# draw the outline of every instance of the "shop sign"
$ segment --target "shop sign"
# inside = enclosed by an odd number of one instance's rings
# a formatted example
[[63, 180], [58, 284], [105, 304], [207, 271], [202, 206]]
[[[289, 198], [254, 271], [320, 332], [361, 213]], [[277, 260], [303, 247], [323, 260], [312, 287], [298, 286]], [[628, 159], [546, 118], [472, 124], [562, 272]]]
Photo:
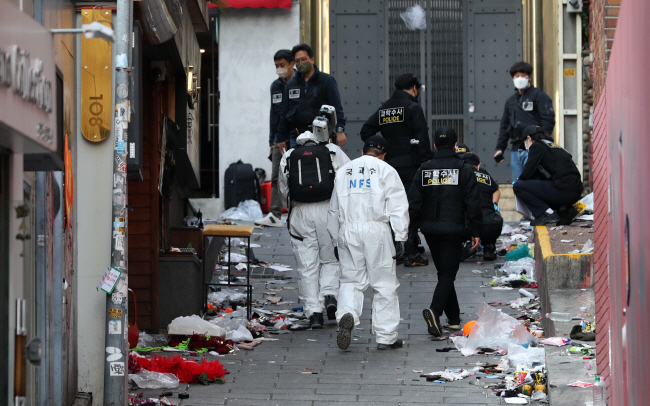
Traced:
[[[56, 80], [53, 36], [32, 18], [8, 2], [0, 2], [0, 103], [3, 107], [0, 111], [0, 122], [10, 129], [9, 137], [22, 136], [32, 140], [49, 151], [57, 151], [55, 88]], [[22, 153], [38, 152], [31, 148], [24, 147]], [[19, 145], [12, 142], [13, 146]]]

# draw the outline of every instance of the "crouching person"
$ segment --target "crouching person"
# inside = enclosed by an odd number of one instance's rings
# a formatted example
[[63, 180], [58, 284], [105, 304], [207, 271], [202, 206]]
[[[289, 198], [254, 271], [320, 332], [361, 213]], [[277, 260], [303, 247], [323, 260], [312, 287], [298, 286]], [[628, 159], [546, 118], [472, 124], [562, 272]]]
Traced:
[[284, 154], [280, 164], [279, 189], [281, 199], [284, 206], [289, 208], [288, 227], [300, 277], [299, 288], [299, 296], [304, 305], [304, 310], [311, 328], [321, 328], [324, 322], [323, 311], [326, 310], [330, 320], [335, 320], [340, 274], [339, 263], [335, 255], [331, 239], [327, 230], [327, 215], [337, 170], [350, 161], [346, 154], [336, 145], [319, 140], [308, 130], [297, 138], [297, 146]]
[[372, 307], [372, 327], [376, 336], [377, 350], [401, 348], [404, 342], [396, 337], [400, 318], [397, 289], [399, 284], [396, 274], [395, 247], [391, 233], [391, 228], [395, 235], [395, 241], [407, 241], [409, 219], [407, 196], [397, 171], [384, 161], [387, 147], [387, 141], [380, 135], [373, 135], [366, 140], [361, 157], [349, 162], [338, 171], [329, 210], [328, 229], [337, 248], [342, 270], [336, 317], [339, 325], [337, 344], [340, 349], [347, 349], [350, 345], [352, 329], [360, 323], [365, 291], [370, 285], [374, 292]]
[[472, 166], [475, 170], [476, 181], [478, 185], [480, 198], [482, 215], [481, 232], [480, 236], [484, 249], [484, 254], [483, 259], [486, 261], [492, 261], [497, 258], [496, 251], [496, 242], [501, 233], [503, 225], [503, 219], [498, 208], [498, 204], [500, 197], [500, 193], [498, 184], [485, 169], [481, 167], [480, 158], [475, 154], [468, 152], [462, 156], [464, 162]]

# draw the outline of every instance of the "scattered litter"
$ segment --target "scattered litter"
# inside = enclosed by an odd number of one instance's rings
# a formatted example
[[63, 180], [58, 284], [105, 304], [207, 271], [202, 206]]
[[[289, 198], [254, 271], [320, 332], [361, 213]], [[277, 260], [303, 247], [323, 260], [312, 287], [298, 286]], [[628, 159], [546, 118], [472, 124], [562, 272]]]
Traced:
[[150, 371], [143, 369], [135, 373], [129, 375], [129, 380], [133, 380], [138, 387], [144, 389], [171, 389], [178, 388], [180, 383], [179, 378], [175, 375], [171, 373], [166, 373]]
[[559, 347], [566, 345], [571, 342], [571, 339], [569, 339], [561, 337], [549, 337], [551, 338], [547, 338], [540, 341], [541, 344], [550, 345], [551, 345]]
[[571, 243], [575, 241], [576, 240], [561, 240], [562, 243]]
[[589, 383], [582, 382], [580, 381], [576, 381], [576, 382], [566, 385], [568, 386], [585, 388], [593, 386], [593, 384]]
[[285, 272], [293, 269], [289, 267], [280, 266], [276, 265], [271, 265], [273, 266], [269, 266], [269, 268], [273, 269], [279, 272]]
[[226, 330], [207, 321], [196, 315], [191, 315], [193, 316], [179, 317], [173, 320], [168, 326], [168, 335], [180, 335], [189, 336], [195, 334], [206, 334], [212, 336], [222, 337], [226, 336]]

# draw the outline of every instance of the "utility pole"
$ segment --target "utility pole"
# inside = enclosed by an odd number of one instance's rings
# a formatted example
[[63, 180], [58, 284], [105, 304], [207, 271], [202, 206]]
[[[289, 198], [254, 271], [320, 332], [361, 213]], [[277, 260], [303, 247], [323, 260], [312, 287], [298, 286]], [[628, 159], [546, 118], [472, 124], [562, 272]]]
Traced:
[[127, 214], [126, 210], [127, 190], [127, 168], [128, 122], [130, 114], [129, 93], [129, 78], [132, 44], [133, 0], [117, 0], [116, 17], [114, 21], [115, 33], [115, 103], [113, 123], [115, 137], [114, 146], [112, 207], [111, 269], [119, 270], [121, 274], [111, 294], [107, 294], [106, 307], [107, 308], [105, 331], [104, 402], [105, 406], [123, 406], [128, 404], [128, 308], [127, 229]]

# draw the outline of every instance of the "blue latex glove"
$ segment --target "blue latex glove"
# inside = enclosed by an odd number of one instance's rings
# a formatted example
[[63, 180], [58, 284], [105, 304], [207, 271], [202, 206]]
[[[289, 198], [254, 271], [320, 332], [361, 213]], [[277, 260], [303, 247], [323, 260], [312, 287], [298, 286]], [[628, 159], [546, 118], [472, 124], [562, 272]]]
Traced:
[[500, 212], [500, 210], [497, 204], [495, 203], [493, 203], [495, 211], [498, 212]]

